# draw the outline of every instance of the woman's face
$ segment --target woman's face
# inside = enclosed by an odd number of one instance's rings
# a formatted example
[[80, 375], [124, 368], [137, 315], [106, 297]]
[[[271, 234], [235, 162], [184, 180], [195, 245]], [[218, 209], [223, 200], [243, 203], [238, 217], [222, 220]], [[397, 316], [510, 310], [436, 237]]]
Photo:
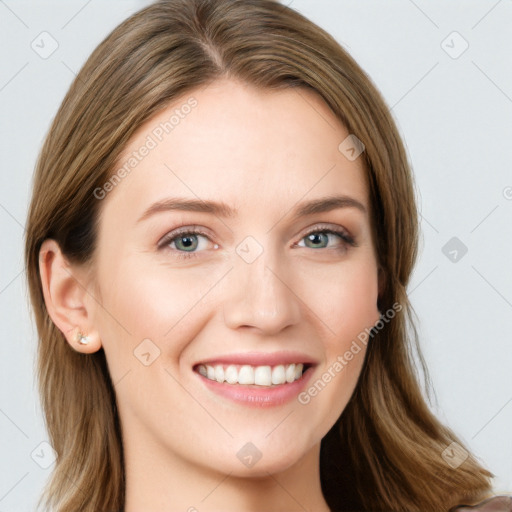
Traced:
[[[113, 181], [102, 203], [95, 266], [96, 302], [92, 301], [92, 322], [103, 345], [116, 392], [126, 452], [151, 466], [155, 459], [193, 464], [241, 476], [256, 476], [283, 470], [317, 452], [321, 440], [341, 414], [354, 389], [361, 370], [366, 347], [357, 337], [377, 321], [378, 271], [370, 224], [368, 191], [362, 159], [338, 147], [350, 135], [316, 94], [304, 89], [262, 90], [224, 79], [187, 94], [146, 123], [131, 140], [118, 164], [120, 180]], [[210, 377], [235, 379], [256, 378], [260, 384], [220, 383], [200, 374], [197, 365], [211, 361]], [[296, 376], [287, 363], [312, 363], [302, 380], [268, 386]], [[322, 208], [323, 201], [336, 195], [344, 199]]]

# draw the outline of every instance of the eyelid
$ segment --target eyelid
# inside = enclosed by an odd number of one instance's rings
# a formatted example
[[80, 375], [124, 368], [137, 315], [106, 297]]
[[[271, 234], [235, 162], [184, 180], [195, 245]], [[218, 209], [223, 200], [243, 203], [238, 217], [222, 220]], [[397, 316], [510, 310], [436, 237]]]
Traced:
[[204, 236], [211, 240], [211, 237], [207, 230], [197, 225], [185, 225], [174, 229], [173, 229], [166, 233], [157, 243], [157, 248], [163, 248], [169, 244], [172, 240], [182, 234], [195, 234]]
[[347, 243], [355, 247], [359, 246], [358, 245], [355, 239], [347, 229], [340, 225], [320, 223], [321, 224], [316, 224], [310, 228], [309, 228], [301, 235], [300, 240], [301, 240], [310, 234], [317, 232], [331, 232], [339, 236]]

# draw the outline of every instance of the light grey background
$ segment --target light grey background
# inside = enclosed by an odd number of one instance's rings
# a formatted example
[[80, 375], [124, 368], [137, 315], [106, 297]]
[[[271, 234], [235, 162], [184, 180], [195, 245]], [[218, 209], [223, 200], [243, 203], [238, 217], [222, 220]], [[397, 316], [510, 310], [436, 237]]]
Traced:
[[[405, 141], [415, 173], [422, 215], [422, 250], [409, 292], [420, 321], [421, 342], [437, 395], [436, 411], [464, 440], [496, 475], [495, 492], [512, 492], [512, 270], [512, 30], [512, 0], [488, 1], [366, 0], [293, 0], [290, 4], [331, 33], [367, 71], [391, 107]], [[92, 50], [117, 24], [149, 1], [63, 0], [59, 2], [0, 0], [0, 217], [1, 243], [0, 259], [1, 371], [0, 400], [0, 512], [34, 510], [35, 502], [52, 467], [44, 469], [48, 450], [39, 444], [47, 440], [33, 377], [36, 334], [30, 318], [22, 253], [24, 227], [34, 163], [45, 134], [70, 83]], [[59, 45], [53, 54], [43, 59], [30, 45], [42, 52], [51, 49], [52, 40], [41, 33], [46, 30]], [[457, 245], [443, 247], [455, 236]], [[463, 256], [461, 243], [468, 248]]]

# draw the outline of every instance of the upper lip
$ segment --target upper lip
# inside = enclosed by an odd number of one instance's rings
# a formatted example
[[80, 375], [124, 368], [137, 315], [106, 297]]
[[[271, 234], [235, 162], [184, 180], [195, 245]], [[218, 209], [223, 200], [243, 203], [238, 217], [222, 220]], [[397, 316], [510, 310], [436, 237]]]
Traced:
[[301, 363], [313, 365], [317, 363], [315, 359], [308, 355], [303, 353], [290, 351], [280, 351], [271, 353], [257, 352], [250, 352], [216, 356], [216, 357], [199, 361], [194, 366], [207, 364], [211, 366], [218, 364], [226, 364], [260, 366], [270, 366], [283, 365], [295, 363]]

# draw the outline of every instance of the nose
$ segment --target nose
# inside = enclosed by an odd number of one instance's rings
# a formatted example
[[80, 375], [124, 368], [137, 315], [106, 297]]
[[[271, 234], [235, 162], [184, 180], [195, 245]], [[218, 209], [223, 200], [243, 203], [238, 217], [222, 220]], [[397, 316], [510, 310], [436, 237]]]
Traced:
[[232, 329], [245, 328], [251, 328], [257, 330], [266, 335], [275, 335], [287, 327], [297, 324], [300, 318], [301, 304], [300, 298], [295, 290], [292, 274], [289, 268], [285, 270], [285, 262], [277, 257], [272, 256], [269, 251], [265, 251], [254, 261], [250, 264], [239, 257], [236, 262], [229, 279], [227, 297], [223, 304], [224, 318], [225, 324]]

